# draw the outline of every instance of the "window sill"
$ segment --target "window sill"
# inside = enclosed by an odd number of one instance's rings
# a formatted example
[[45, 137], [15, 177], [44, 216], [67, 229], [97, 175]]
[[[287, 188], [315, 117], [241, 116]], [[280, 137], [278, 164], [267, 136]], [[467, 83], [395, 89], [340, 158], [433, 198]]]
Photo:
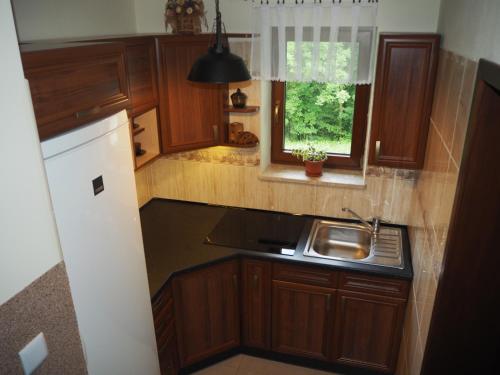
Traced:
[[324, 168], [322, 177], [309, 177], [305, 175], [304, 168], [303, 166], [294, 166], [286, 165], [270, 164], [264, 171], [259, 174], [259, 179], [266, 181], [277, 182], [288, 182], [304, 184], [316, 186], [333, 186], [357, 188], [365, 188], [366, 186], [362, 172], [346, 171], [335, 169]]

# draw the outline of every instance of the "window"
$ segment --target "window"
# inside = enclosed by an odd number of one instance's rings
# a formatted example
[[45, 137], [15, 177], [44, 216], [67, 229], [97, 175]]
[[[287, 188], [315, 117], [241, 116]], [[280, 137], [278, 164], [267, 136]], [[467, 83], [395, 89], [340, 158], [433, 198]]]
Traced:
[[301, 162], [291, 154], [291, 149], [303, 147], [310, 143], [329, 153], [325, 166], [330, 167], [356, 169], [361, 168], [361, 160], [364, 148], [368, 107], [369, 101], [370, 85], [358, 85], [310, 82], [273, 82], [272, 91], [273, 110], [272, 127], [272, 162], [279, 163], [300, 164]]

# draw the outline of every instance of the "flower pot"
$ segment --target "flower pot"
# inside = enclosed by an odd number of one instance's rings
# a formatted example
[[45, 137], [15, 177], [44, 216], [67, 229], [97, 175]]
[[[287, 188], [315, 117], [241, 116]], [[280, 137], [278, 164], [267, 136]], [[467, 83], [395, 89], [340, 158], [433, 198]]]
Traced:
[[305, 172], [307, 176], [312, 177], [318, 177], [322, 176], [322, 173], [324, 161], [310, 161], [306, 160], [305, 162], [304, 160], [305, 166]]

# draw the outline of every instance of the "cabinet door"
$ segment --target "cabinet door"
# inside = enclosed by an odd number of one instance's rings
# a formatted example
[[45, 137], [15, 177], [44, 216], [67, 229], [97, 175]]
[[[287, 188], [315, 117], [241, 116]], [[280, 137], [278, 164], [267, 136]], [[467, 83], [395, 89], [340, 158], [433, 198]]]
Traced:
[[174, 307], [171, 288], [167, 285], [155, 298], [152, 305], [156, 338], [160, 365], [162, 375], [172, 375], [177, 373], [179, 367], [175, 327], [174, 311]]
[[336, 292], [332, 289], [273, 280], [273, 301], [272, 322], [273, 326], [272, 349], [279, 352], [326, 360], [328, 356], [334, 312], [333, 309]]
[[124, 48], [123, 44], [113, 43], [83, 45], [70, 43], [65, 45], [44, 48], [35, 44], [22, 46], [22, 59], [25, 76], [29, 82], [32, 100], [40, 138], [43, 140], [113, 114], [127, 107], [129, 103], [129, 92], [125, 68]]
[[242, 286], [243, 290], [242, 305], [242, 322], [243, 344], [250, 347], [255, 347], [265, 349], [270, 349], [271, 325], [271, 263], [264, 261], [245, 259], [242, 263]]
[[207, 52], [210, 39], [205, 36], [191, 36], [189, 37], [163, 37], [157, 39], [159, 57], [160, 107], [162, 146], [162, 153], [169, 153], [200, 148], [216, 145], [219, 143], [219, 130], [227, 121], [223, 109], [228, 90], [227, 85], [222, 85], [195, 83], [188, 81], [187, 77], [193, 64], [199, 57]]
[[126, 44], [126, 50], [127, 72], [129, 83], [131, 104], [130, 105], [131, 116], [133, 117], [158, 105], [158, 90], [156, 68], [156, 62], [155, 43], [153, 38], [131, 38], [125, 40]]
[[338, 291], [337, 309], [335, 331], [334, 356], [337, 362], [356, 366], [360, 366], [387, 372], [393, 372], [396, 364], [401, 336], [402, 324], [404, 317], [405, 301], [398, 299], [367, 294], [342, 291]]
[[439, 47], [439, 36], [434, 34], [416, 34], [412, 35], [392, 34], [382, 34], [380, 38], [372, 122], [372, 132], [370, 142], [370, 164], [374, 164], [400, 168], [421, 169], [424, 161], [437, 66]]
[[239, 345], [239, 318], [238, 283], [239, 273], [237, 260], [180, 275], [174, 279], [173, 284], [178, 344], [181, 366], [186, 366]]

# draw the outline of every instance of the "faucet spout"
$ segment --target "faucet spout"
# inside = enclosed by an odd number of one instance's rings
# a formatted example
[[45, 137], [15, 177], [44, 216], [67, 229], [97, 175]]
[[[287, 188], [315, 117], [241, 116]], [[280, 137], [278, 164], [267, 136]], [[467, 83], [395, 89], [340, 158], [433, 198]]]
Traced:
[[373, 233], [375, 233], [375, 229], [374, 226], [364, 219], [354, 211], [349, 208], [345, 207], [343, 207], [342, 210], [344, 212], [348, 212], [353, 216], [356, 218], [366, 227]]

